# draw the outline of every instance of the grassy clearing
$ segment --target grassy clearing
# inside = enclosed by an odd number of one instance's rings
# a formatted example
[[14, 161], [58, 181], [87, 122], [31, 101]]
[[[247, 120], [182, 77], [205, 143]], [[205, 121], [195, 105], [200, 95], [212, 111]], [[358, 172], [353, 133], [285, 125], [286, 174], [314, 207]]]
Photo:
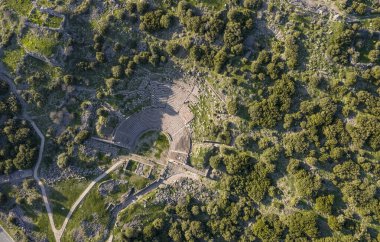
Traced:
[[50, 33], [38, 33], [37, 34], [35, 30], [29, 30], [23, 37], [21, 40], [22, 45], [24, 46], [26, 50], [44, 55], [44, 56], [49, 57], [53, 55], [59, 42], [57, 38], [54, 34]]
[[48, 189], [49, 195], [49, 199], [52, 205], [52, 208], [54, 212], [54, 216], [55, 224], [59, 227], [61, 226], [70, 208], [75, 201], [85, 189], [89, 183], [88, 181], [83, 181], [75, 179], [70, 179], [72, 180], [67, 180], [61, 181], [54, 185], [54, 187], [49, 187]]
[[214, 100], [212, 100], [210, 91], [206, 93], [200, 97], [199, 102], [195, 105], [191, 107], [191, 110], [195, 116], [193, 121], [192, 126], [194, 133], [194, 137], [196, 137], [200, 140], [208, 139], [211, 140], [215, 140], [217, 139], [216, 135], [218, 128], [216, 123], [211, 114], [215, 113], [216, 106]]
[[141, 136], [138, 142], [137, 149], [137, 153], [142, 155], [149, 156], [153, 156], [158, 159], [160, 159], [164, 152], [165, 153], [169, 148], [169, 142], [168, 138], [164, 134], [157, 131], [148, 131]]
[[25, 51], [21, 48], [18, 47], [10, 50], [5, 50], [4, 52], [4, 56], [2, 59], [2, 60], [7, 67], [12, 72], [14, 72], [17, 68], [17, 67], [24, 56], [25, 55]]
[[35, 226], [36, 224], [35, 230], [40, 233], [44, 235], [46, 235], [47, 240], [50, 241], [54, 241], [54, 235], [51, 229], [48, 216], [46, 212], [42, 213], [37, 213], [35, 217]]
[[6, 0], [5, 2], [4, 0], [6, 6], [19, 14], [23, 16], [28, 16], [29, 12], [31, 11], [33, 7], [32, 2], [31, 0]]
[[[139, 190], [143, 188], [148, 185], [151, 181], [151, 180], [141, 176], [139, 176], [130, 171], [125, 171], [120, 168], [121, 169], [117, 172], [115, 172], [109, 176], [112, 177], [110, 178], [117, 180], [119, 179], [124, 180], [128, 180], [128, 187], [132, 188], [133, 187], [137, 190]], [[137, 161], [134, 166], [138, 167], [137, 166]], [[136, 168], [133, 169], [133, 170], [134, 171]]]
[[[159, 204], [158, 206], [148, 202], [144, 206], [141, 201], [131, 205], [122, 211], [120, 213], [117, 220], [120, 225], [126, 224], [133, 221], [137, 219], [144, 224], [150, 223], [156, 219], [165, 216], [164, 211], [164, 205]], [[113, 233], [116, 239], [121, 237], [121, 232], [123, 234], [122, 227], [115, 227]], [[149, 200], [149, 198], [155, 195], [155, 191], [147, 195], [144, 200]]]
[[47, 18], [48, 18], [48, 14], [44, 13], [43, 13], [37, 9], [34, 9], [29, 16], [28, 19], [31, 22], [38, 25], [43, 25]]
[[49, 16], [46, 20], [44, 24], [46, 26], [52, 28], [58, 28], [60, 27], [63, 20], [62, 18], [55, 16], [49, 15]]
[[[123, 237], [124, 230], [122, 226], [136, 220], [144, 226], [145, 225], [150, 223], [156, 219], [165, 217], [164, 209], [165, 205], [163, 204], [153, 204], [150, 202], [152, 198], [156, 196], [156, 191], [152, 191], [137, 202], [131, 205], [125, 209], [120, 212], [117, 219], [119, 227], [114, 227], [114, 230], [112, 232], [114, 236], [114, 240], [117, 241], [121, 240]], [[165, 241], [160, 239], [159, 239], [159, 241]]]
[[136, 170], [138, 162], [134, 161], [135, 160], [130, 160], [128, 163], [127, 167], [126, 169], [132, 172]]
[[145, 222], [147, 223], [152, 221], [157, 218], [161, 217], [164, 213], [163, 210], [164, 206], [162, 205], [153, 205], [151, 204], [146, 207], [144, 207], [141, 203], [137, 203], [128, 207], [123, 211], [122, 212], [119, 217], [121, 222], [122, 221], [125, 223], [131, 222], [134, 218], [139, 217]]
[[[82, 203], [73, 214], [73, 215], [67, 226], [66, 231], [63, 236], [62, 241], [73, 241], [73, 234], [79, 231], [82, 232], [87, 229], [83, 221], [100, 225], [100, 229], [98, 234], [94, 237], [84, 239], [87, 241], [98, 241], [102, 239], [103, 234], [101, 233], [109, 222], [110, 214], [106, 211], [106, 207], [109, 202], [115, 202], [118, 197], [122, 194], [126, 192], [129, 188], [133, 187], [137, 190], [142, 189], [150, 183], [149, 179], [135, 175], [130, 172], [126, 172], [119, 170], [119, 172], [115, 172], [112, 174], [108, 175], [104, 178], [91, 190]], [[108, 196], [103, 197], [99, 194], [98, 190], [101, 183], [110, 179], [120, 179], [120, 174], [122, 174], [124, 179], [130, 181], [125, 187], [121, 187], [119, 191]], [[70, 187], [68, 183], [66, 187]]]
[[59, 28], [63, 20], [62, 18], [55, 16], [47, 14], [49, 13], [44, 13], [38, 10], [39, 9], [34, 9], [36, 10], [33, 10], [28, 18], [29, 21], [35, 24], [52, 28]]
[[133, 174], [129, 174], [129, 178], [128, 179], [131, 184], [138, 190], [139, 190], [145, 187], [149, 184], [150, 180], [146, 178]]
[[51, 76], [52, 79], [55, 78], [61, 77], [62, 73], [62, 71], [59, 67], [55, 67], [51, 66], [45, 62], [42, 61], [38, 59], [31, 57], [27, 57], [25, 61], [26, 70], [25, 68], [24, 72], [29, 75], [30, 75], [34, 73], [36, 71], [42, 72], [50, 76]]
[[169, 149], [169, 141], [165, 135], [164, 134], [160, 134], [154, 144], [154, 147], [156, 151], [155, 155], [154, 153], [155, 158], [161, 158], [161, 155], [164, 151]]
[[212, 154], [213, 154], [214, 150], [214, 148], [212, 147], [195, 147], [193, 152], [192, 153], [190, 160], [191, 165], [196, 168], [200, 169], [204, 169], [208, 164], [209, 159]]
[[[97, 184], [90, 192], [83, 201], [81, 206], [74, 212], [72, 217], [67, 226], [64, 234], [63, 235], [62, 241], [73, 241], [73, 236], [75, 232], [82, 231], [86, 229], [83, 225], [84, 221], [100, 225], [100, 229], [95, 237], [91, 238], [86, 238], [86, 241], [99, 241], [107, 224], [109, 221], [109, 214], [106, 210], [106, 206], [105, 199], [99, 195], [98, 188]], [[104, 179], [109, 179], [108, 177]]]
[[[39, 188], [35, 187], [25, 189], [22, 185], [18, 185], [2, 184], [0, 187], [0, 192], [7, 195], [10, 198], [4, 203], [0, 204], [1, 211], [0, 212], [0, 225], [7, 229], [7, 232], [17, 241], [28, 241], [20, 227], [15, 225], [6, 220], [7, 212], [16, 206], [23, 211], [24, 216], [28, 218], [27, 221], [31, 221], [34, 226], [31, 230], [33, 237], [36, 241], [45, 241], [46, 239], [49, 241], [54, 241], [54, 237], [50, 227], [47, 214], [43, 203], [39, 203], [43, 200], [39, 192]], [[17, 205], [15, 199], [20, 198], [22, 202]], [[30, 198], [34, 202], [27, 202]]]
[[37, 0], [37, 4], [40, 6], [52, 8], [56, 6], [57, 4], [56, 5], [55, 1], [47, 0]]

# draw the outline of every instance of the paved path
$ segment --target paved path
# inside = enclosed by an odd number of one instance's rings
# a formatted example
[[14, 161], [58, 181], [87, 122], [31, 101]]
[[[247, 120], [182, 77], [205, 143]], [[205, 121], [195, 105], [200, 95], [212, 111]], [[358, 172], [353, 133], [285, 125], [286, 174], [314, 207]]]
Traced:
[[0, 241], [3, 242], [14, 242], [14, 241], [10, 235], [0, 226]]

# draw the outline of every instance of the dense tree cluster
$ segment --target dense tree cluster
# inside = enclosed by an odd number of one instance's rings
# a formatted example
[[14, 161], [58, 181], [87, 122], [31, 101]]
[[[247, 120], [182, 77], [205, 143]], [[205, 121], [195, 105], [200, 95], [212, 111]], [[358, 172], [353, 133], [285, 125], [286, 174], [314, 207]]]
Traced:
[[289, 110], [291, 106], [292, 101], [292, 97], [295, 90], [294, 82], [290, 77], [284, 76], [279, 80], [277, 80], [273, 86], [268, 89], [268, 96], [257, 102], [252, 103], [252, 105], [249, 109], [249, 113], [251, 118], [255, 124], [265, 127], [273, 128], [278, 122], [282, 120], [284, 116]]
[[348, 49], [350, 46], [355, 32], [351, 29], [344, 23], [338, 22], [333, 26], [332, 33], [332, 34], [329, 41], [329, 46], [327, 50], [327, 53], [333, 61], [343, 64], [347, 64], [349, 60], [349, 54]]
[[0, 86], [2, 87], [0, 97], [0, 148], [0, 174], [5, 173], [9, 173], [17, 169], [27, 169], [31, 168], [36, 160], [38, 140], [37, 140], [33, 130], [29, 124], [24, 120], [17, 119], [17, 115], [21, 112], [21, 108], [15, 96], [9, 93], [9, 88], [6, 82], [0, 80]]
[[141, 17], [140, 29], [145, 31], [152, 32], [157, 31], [161, 29], [166, 29], [170, 27], [172, 22], [172, 16], [168, 14], [167, 14], [162, 10], [158, 9], [158, 10], [151, 11], [147, 13]]

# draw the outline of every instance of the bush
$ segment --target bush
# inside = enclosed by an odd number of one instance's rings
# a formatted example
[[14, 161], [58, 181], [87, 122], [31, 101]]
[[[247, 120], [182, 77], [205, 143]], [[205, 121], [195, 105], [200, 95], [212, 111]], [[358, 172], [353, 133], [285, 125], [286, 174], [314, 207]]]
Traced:
[[268, 216], [264, 216], [258, 219], [257, 219], [256, 223], [253, 224], [253, 231], [255, 235], [259, 237], [262, 241], [279, 241], [283, 240], [282, 236], [283, 230], [284, 232], [285, 227], [282, 223], [277, 215], [270, 215]]
[[119, 57], [118, 62], [119, 64], [123, 66], [127, 66], [127, 65], [129, 61], [129, 57], [127, 56], [122, 55], [122, 56]]
[[79, 144], [84, 143], [82, 142], [89, 138], [90, 134], [90, 132], [86, 130], [81, 130], [76, 136], [74, 140], [75, 143]]
[[134, 71], [134, 70], [130, 68], [126, 68], [124, 72], [125, 76], [128, 78], [129, 78], [133, 75]]
[[380, 63], [380, 50], [371, 50], [368, 55], [369, 60], [374, 63]]
[[227, 110], [228, 114], [232, 115], [236, 115], [238, 111], [238, 103], [236, 99], [237, 98], [229, 98], [227, 101]]
[[220, 169], [222, 164], [223, 164], [223, 157], [221, 155], [218, 155], [210, 157], [209, 161], [210, 165], [213, 169]]
[[96, 60], [99, 62], [104, 63], [105, 61], [105, 54], [102, 52], [96, 52]]
[[198, 61], [202, 58], [203, 54], [204, 54], [202, 49], [200, 48], [201, 47], [196, 45], [190, 48], [190, 52], [189, 54], [190, 58], [196, 61]]
[[67, 154], [66, 153], [62, 153], [58, 155], [57, 162], [58, 167], [60, 167], [62, 169], [67, 167], [69, 163], [69, 158]]
[[8, 223], [14, 224], [14, 226], [17, 222], [17, 218], [13, 215], [9, 215], [7, 219]]
[[103, 108], [99, 108], [98, 110], [97, 108], [96, 114], [97, 112], [97, 116], [106, 117], [110, 116], [109, 115], [109, 114], [108, 110], [107, 110]]
[[115, 78], [119, 78], [117, 79], [121, 78], [123, 73], [122, 68], [120, 65], [116, 65], [118, 66], [113, 66], [111, 70], [112, 72], [112, 76]]
[[157, 31], [161, 29], [166, 29], [170, 27], [171, 21], [171, 16], [166, 14], [163, 10], [154, 10], [156, 11], [149, 12], [143, 16], [141, 17], [140, 28], [142, 30], [148, 31], [149, 32], [153, 32]]
[[166, 29], [167, 29], [171, 26], [172, 22], [172, 16], [168, 14], [164, 14], [166, 15], [162, 15], [160, 19], [160, 24], [161, 28]]
[[68, 85], [70, 85], [74, 83], [74, 77], [71, 75], [65, 75], [63, 79], [65, 84]]
[[354, 162], [350, 160], [351, 161], [346, 161], [341, 164], [336, 165], [333, 169], [333, 173], [336, 175], [338, 179], [345, 181], [355, 180], [359, 177], [360, 173], [360, 166]]
[[167, 52], [172, 56], [176, 55], [180, 49], [180, 45], [176, 43], [170, 42], [169, 42], [166, 47]]
[[105, 79], [105, 83], [108, 89], [111, 90], [118, 84], [118, 79], [112, 78], [107, 78], [109, 79]]
[[214, 68], [216, 72], [221, 73], [228, 59], [228, 56], [225, 49], [224, 48], [220, 50], [219, 50], [215, 56], [214, 59]]
[[342, 228], [342, 226], [336, 217], [331, 215], [330, 217], [329, 215], [327, 219], [329, 227], [334, 231], [340, 231]]
[[334, 203], [334, 195], [330, 195], [326, 196], [323, 196], [319, 197], [316, 199], [315, 208], [318, 211], [325, 214], [331, 214]]
[[287, 216], [286, 220], [287, 226], [288, 224], [289, 231], [287, 235], [287, 239], [290, 240], [305, 238], [308, 239], [315, 238], [318, 236], [319, 230], [318, 232], [317, 221], [317, 216], [312, 212], [297, 212], [289, 216]]
[[125, 229], [124, 236], [128, 239], [132, 239], [137, 237], [137, 232], [134, 228], [130, 227], [128, 227]]

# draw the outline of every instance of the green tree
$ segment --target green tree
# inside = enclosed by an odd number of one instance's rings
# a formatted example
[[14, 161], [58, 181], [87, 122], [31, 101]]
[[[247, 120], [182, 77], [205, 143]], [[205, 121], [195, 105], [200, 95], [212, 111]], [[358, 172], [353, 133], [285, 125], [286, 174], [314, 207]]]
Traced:
[[286, 223], [288, 227], [289, 230], [287, 235], [287, 239], [291, 240], [298, 239], [303, 239], [301, 238], [308, 239], [317, 238], [319, 232], [317, 224], [317, 216], [312, 212], [296, 212], [286, 217]]
[[283, 240], [282, 235], [284, 232], [285, 227], [278, 217], [278, 215], [266, 215], [268, 216], [263, 216], [258, 219], [257, 220], [253, 225], [253, 233], [263, 241], [280, 241], [282, 238]]
[[328, 196], [323, 196], [319, 197], [316, 199], [315, 208], [318, 211], [325, 214], [331, 214], [334, 203], [334, 195], [326, 195]]

